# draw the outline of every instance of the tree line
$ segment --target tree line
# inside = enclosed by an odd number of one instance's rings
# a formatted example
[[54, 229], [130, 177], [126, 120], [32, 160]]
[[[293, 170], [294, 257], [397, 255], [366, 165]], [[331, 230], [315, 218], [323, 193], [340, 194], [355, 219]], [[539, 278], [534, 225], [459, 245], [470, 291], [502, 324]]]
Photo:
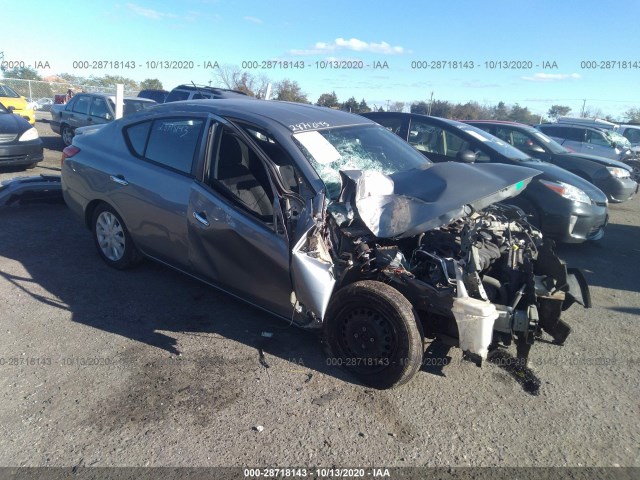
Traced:
[[[464, 119], [468, 120], [485, 119], [509, 121], [532, 124], [568, 115], [573, 111], [570, 107], [562, 105], [552, 105], [545, 116], [532, 113], [528, 107], [519, 104], [507, 105], [502, 101], [495, 105], [483, 105], [477, 102], [455, 103], [444, 100], [423, 100], [415, 101], [408, 105], [403, 102], [387, 100], [386, 105], [377, 105], [369, 106], [364, 98], [359, 101], [353, 96], [344, 101], [339, 100], [336, 93], [332, 91], [320, 95], [314, 104], [355, 113], [365, 113], [373, 110], [382, 111], [403, 112], [407, 106], [410, 112], [452, 119]], [[265, 98], [268, 93], [271, 99], [309, 104], [313, 103], [297, 81], [288, 79], [273, 83], [266, 75], [256, 75], [235, 65], [222, 65], [215, 69], [214, 78], [217, 86], [240, 91], [258, 98]], [[110, 88], [119, 83], [124, 84], [126, 90], [135, 91], [146, 89], [163, 89], [163, 83], [157, 79], [148, 79], [138, 82], [132, 79], [116, 75], [91, 76], [87, 77], [64, 73], [56, 76], [63, 81], [75, 85], [98, 88]], [[19, 67], [2, 71], [5, 78], [33, 80], [43, 80], [36, 70], [28, 67]], [[640, 108], [632, 108], [623, 113], [624, 120], [631, 123], [640, 123]], [[612, 117], [596, 109], [585, 109], [576, 116], [589, 117], [598, 117], [613, 121]]]

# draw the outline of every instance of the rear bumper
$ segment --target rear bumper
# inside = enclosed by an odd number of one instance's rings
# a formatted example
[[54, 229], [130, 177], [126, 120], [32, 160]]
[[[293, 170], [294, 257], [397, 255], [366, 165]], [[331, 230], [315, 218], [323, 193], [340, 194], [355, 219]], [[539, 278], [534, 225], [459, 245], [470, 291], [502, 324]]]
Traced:
[[62, 201], [60, 176], [48, 175], [37, 175], [33, 176], [16, 177], [5, 181], [0, 182], [0, 207], [9, 205], [16, 202], [35, 201]]

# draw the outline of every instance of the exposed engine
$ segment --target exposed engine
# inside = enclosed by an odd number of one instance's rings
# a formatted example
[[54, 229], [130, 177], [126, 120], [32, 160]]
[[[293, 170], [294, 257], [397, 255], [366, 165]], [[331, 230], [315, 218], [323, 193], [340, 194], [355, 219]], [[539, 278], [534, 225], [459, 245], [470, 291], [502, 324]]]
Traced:
[[[479, 212], [467, 211], [464, 216], [445, 226], [433, 229], [416, 236], [398, 240], [377, 238], [355, 217], [345, 214], [344, 205], [329, 207], [329, 220], [321, 234], [332, 258], [337, 286], [363, 279], [374, 279], [391, 284], [408, 298], [421, 315], [426, 336], [458, 340], [461, 348], [485, 359], [488, 345], [516, 343], [518, 357], [525, 360], [535, 338], [544, 331], [551, 335], [555, 343], [562, 344], [570, 333], [570, 327], [560, 319], [560, 313], [576, 301], [587, 307], [591, 306], [586, 283], [580, 271], [569, 271], [553, 252], [553, 242], [543, 238], [540, 232], [528, 223], [523, 212], [515, 207], [493, 205]], [[483, 319], [490, 330], [483, 333], [476, 329]], [[474, 325], [470, 330], [464, 325]]]

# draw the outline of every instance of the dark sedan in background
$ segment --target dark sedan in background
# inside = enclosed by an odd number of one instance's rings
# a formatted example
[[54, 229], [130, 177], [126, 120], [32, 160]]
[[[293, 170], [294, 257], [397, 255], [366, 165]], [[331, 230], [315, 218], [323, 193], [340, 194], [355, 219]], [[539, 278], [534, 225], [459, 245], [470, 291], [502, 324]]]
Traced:
[[547, 236], [564, 243], [579, 243], [602, 238], [608, 218], [608, 203], [606, 195], [591, 183], [559, 167], [533, 158], [483, 130], [461, 122], [416, 114], [385, 112], [370, 112], [362, 115], [379, 123], [402, 138], [434, 162], [459, 161], [463, 162], [511, 164], [535, 168], [543, 173], [533, 180], [522, 194], [509, 200], [510, 204], [517, 205], [529, 215], [531, 221]]
[[551, 138], [533, 127], [519, 123], [483, 120], [465, 121], [464, 122], [482, 129], [512, 145], [527, 154], [540, 160], [554, 164], [571, 172], [587, 180], [595, 185], [606, 194], [610, 202], [618, 203], [630, 200], [637, 192], [638, 184], [632, 177], [632, 168], [624, 163], [619, 161], [600, 156], [571, 152]]
[[35, 167], [37, 163], [43, 160], [43, 148], [41, 140], [36, 129], [30, 125], [28, 121], [12, 112], [0, 104], [0, 167], [11, 166], [19, 166], [29, 168]]

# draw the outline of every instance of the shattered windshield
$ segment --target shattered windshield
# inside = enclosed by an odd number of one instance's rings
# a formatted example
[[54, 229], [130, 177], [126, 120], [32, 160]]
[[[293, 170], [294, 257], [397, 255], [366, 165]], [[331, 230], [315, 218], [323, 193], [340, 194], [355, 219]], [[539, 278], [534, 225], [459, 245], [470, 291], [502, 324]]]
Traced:
[[384, 128], [376, 125], [361, 125], [349, 127], [342, 127], [316, 131], [308, 131], [295, 133], [293, 137], [299, 147], [325, 184], [329, 198], [336, 199], [341, 189], [340, 170], [356, 170], [373, 171], [387, 174], [414, 169], [420, 169], [430, 164], [429, 160], [398, 137]]
[[632, 147], [630, 142], [627, 138], [620, 134], [616, 132], [612, 131], [606, 131], [605, 134], [611, 141], [616, 143], [619, 146], [624, 148], [628, 148]]

